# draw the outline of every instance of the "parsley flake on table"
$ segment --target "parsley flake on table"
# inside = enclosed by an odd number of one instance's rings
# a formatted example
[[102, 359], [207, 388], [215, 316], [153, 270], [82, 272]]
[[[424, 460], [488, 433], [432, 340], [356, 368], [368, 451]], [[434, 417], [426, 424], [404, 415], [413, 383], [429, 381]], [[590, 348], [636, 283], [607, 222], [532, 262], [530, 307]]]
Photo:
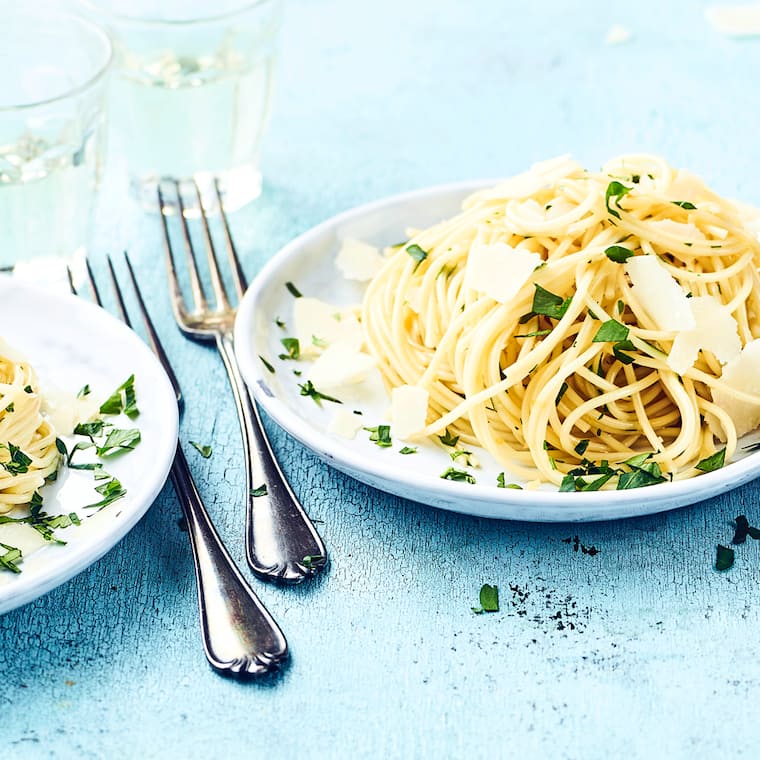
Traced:
[[326, 558], [322, 555], [306, 555], [302, 561], [303, 564], [306, 569], [312, 569], [315, 564], [324, 560]]
[[719, 571], [724, 571], [729, 569], [734, 565], [735, 554], [734, 550], [718, 543], [716, 556], [715, 569]]
[[738, 515], [735, 519], [736, 530], [731, 543], [734, 544], [743, 544], [748, 536], [755, 540], [760, 540], [760, 529], [750, 526], [748, 521], [745, 515]]
[[212, 447], [209, 445], [203, 445], [197, 442], [193, 441], [189, 441], [190, 445], [194, 447], [202, 457], [207, 459], [211, 457], [212, 453]]
[[477, 614], [481, 614], [485, 612], [498, 612], [500, 608], [499, 604], [498, 587], [495, 585], [483, 584], [479, 593], [479, 601], [481, 606], [479, 608], [473, 607], [472, 611]]

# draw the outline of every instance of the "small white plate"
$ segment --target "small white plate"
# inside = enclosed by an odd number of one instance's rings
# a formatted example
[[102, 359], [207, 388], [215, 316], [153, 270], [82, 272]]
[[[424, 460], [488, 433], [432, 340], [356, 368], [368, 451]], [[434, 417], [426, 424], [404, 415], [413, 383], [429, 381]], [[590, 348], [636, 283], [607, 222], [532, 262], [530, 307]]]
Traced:
[[[368, 441], [368, 434], [361, 429], [353, 441], [326, 432], [335, 405], [325, 402], [322, 408], [299, 393], [298, 380], [291, 372], [298, 365], [275, 358], [284, 351], [279, 340], [290, 334], [274, 325], [274, 318], [291, 321], [293, 298], [284, 285], [291, 280], [301, 292], [339, 306], [360, 303], [364, 286], [344, 280], [333, 261], [345, 237], [357, 238], [384, 247], [405, 239], [407, 227], [422, 228], [458, 213], [462, 199], [478, 188], [494, 184], [496, 180], [441, 186], [392, 197], [338, 215], [292, 241], [267, 263], [250, 287], [240, 305], [235, 330], [236, 351], [244, 377], [257, 401], [281, 427], [334, 467], [374, 487], [422, 503], [459, 512], [488, 517], [542, 522], [593, 521], [651, 514], [697, 502], [736, 487], [760, 475], [760, 451], [748, 455], [740, 448], [751, 440], [742, 440], [736, 459], [719, 470], [691, 479], [629, 490], [561, 493], [553, 485], [537, 490], [498, 489], [495, 478], [502, 469], [486, 452], [475, 450], [482, 467], [471, 471], [478, 483], [472, 484], [441, 479], [440, 474], [453, 463], [445, 450], [429, 442], [420, 446], [417, 455], [398, 455], [399, 443], [385, 450]], [[362, 408], [366, 426], [381, 424], [386, 407]], [[266, 370], [260, 355], [276, 366], [275, 375]], [[520, 482], [506, 474], [507, 482]]]
[[154, 355], [135, 333], [97, 306], [70, 295], [33, 287], [3, 275], [0, 279], [0, 320], [3, 338], [30, 361], [44, 390], [46, 385], [74, 394], [87, 383], [98, 401], [104, 400], [133, 373], [140, 415], [132, 421], [125, 417], [113, 418], [120, 427], [139, 427], [142, 439], [135, 449], [103, 463], [106, 470], [121, 481], [128, 494], [99, 511], [82, 509], [103, 497], [94, 491], [92, 472], [61, 469], [58, 482], [43, 489], [44, 510], [51, 514], [78, 512], [83, 524], [55, 532], [67, 545], [46, 545], [23, 559], [20, 575], [0, 569], [0, 614], [41, 596], [91, 565], [128, 533], [155, 500], [167, 477], [176, 447], [178, 431], [177, 403], [168, 379]]

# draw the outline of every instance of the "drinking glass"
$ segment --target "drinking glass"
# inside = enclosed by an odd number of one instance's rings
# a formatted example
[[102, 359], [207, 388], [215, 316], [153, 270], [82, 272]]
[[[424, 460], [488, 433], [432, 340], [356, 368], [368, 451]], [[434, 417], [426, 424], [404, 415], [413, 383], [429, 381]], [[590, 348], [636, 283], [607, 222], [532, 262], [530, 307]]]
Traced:
[[57, 11], [20, 9], [14, 4], [0, 2], [4, 40], [0, 49], [0, 267], [42, 282], [55, 282], [66, 277], [66, 265], [73, 266], [84, 258], [89, 238], [96, 190], [102, 169], [104, 151], [106, 75], [111, 59], [111, 47], [107, 34], [87, 20]]
[[[157, 210], [156, 185], [164, 179], [184, 180], [195, 179], [203, 190], [217, 178], [226, 210], [235, 210], [260, 194], [259, 146], [268, 118], [281, 13], [281, 0], [81, 0], [81, 5], [112, 33], [116, 63], [112, 94], [112, 123], [119, 149], [128, 162], [131, 189], [147, 209]], [[188, 210], [192, 211], [193, 198], [188, 196]]]

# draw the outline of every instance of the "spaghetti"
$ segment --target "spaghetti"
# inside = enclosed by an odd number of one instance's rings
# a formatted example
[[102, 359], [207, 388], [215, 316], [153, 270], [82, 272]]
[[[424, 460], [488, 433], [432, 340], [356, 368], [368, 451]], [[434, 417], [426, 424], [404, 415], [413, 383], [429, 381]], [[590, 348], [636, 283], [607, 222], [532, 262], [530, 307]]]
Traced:
[[[365, 340], [388, 386], [414, 385], [429, 392], [427, 422], [420, 436], [455, 434], [463, 443], [481, 445], [516, 476], [552, 482], [567, 490], [620, 487], [694, 476], [734, 453], [742, 423], [717, 401], [730, 396], [760, 413], [760, 390], [726, 384], [727, 366], [760, 335], [760, 246], [752, 225], [759, 213], [715, 195], [697, 178], [654, 157], [637, 155], [614, 159], [598, 173], [587, 172], [568, 158], [555, 159], [465, 200], [461, 214], [417, 233], [394, 251], [368, 286], [361, 311]], [[720, 321], [731, 323], [728, 332], [710, 335], [710, 330]]]
[[34, 370], [25, 360], [15, 357], [4, 346], [0, 346], [1, 353], [0, 358], [0, 514], [6, 513], [16, 506], [33, 503], [35, 494], [57, 470], [60, 458], [56, 445], [56, 434], [51, 424], [41, 413], [41, 399]]

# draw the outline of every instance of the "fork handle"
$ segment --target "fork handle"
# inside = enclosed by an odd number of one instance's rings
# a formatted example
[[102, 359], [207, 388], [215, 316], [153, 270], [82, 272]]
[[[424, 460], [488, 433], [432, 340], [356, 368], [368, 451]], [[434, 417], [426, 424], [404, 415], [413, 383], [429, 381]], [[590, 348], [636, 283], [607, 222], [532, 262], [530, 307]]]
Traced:
[[287, 642], [279, 627], [241, 575], [222, 543], [201, 499], [179, 442], [170, 474], [187, 525], [193, 552], [204, 648], [211, 666], [222, 674], [240, 676], [264, 674], [277, 668], [288, 656]]
[[228, 331], [217, 335], [217, 345], [229, 377], [242, 431], [246, 472], [247, 514], [246, 521], [246, 552], [248, 562], [253, 572], [262, 579], [286, 583], [298, 583], [315, 574], [326, 564], [325, 546], [311, 521], [299, 503], [283, 474], [274, 456], [257, 408], [251, 398], [242, 378], [234, 351], [233, 333]]

